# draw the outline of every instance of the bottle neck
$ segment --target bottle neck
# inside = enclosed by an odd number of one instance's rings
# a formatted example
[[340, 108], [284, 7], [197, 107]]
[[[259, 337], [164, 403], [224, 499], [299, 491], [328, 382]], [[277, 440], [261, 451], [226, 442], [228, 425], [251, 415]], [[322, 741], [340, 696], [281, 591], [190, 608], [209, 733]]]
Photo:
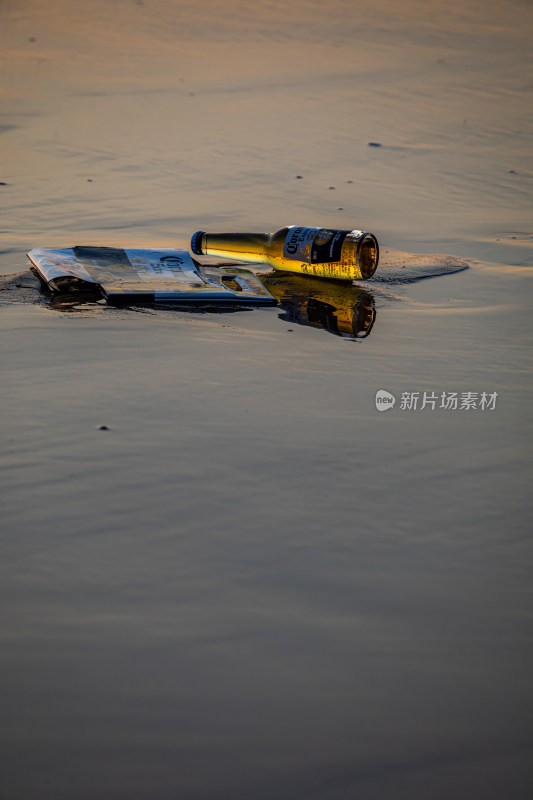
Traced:
[[204, 233], [200, 245], [202, 254], [216, 256], [255, 263], [265, 263], [266, 253], [266, 247], [270, 237], [264, 233]]

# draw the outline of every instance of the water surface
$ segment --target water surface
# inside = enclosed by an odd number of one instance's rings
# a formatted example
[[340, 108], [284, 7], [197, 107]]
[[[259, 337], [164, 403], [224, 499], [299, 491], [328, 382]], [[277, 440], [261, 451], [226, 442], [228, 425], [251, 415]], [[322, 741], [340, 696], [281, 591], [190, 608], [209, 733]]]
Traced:
[[[364, 228], [375, 233], [395, 272], [359, 287], [352, 306], [334, 293], [274, 308], [210, 314], [171, 310], [53, 306], [25, 276], [1, 308], [4, 442], [0, 685], [3, 722], [0, 791], [4, 800], [144, 798], [315, 800], [531, 797], [531, 308], [531, 7], [528, 3], [418, 2], [263, 3], [79, 2], [3, 2], [1, 141], [4, 147], [1, 274], [27, 271], [26, 250], [87, 244], [183, 248], [195, 229], [273, 230], [285, 224]], [[354, 307], [376, 314], [366, 337], [339, 336], [323, 306]], [[402, 272], [463, 262], [470, 268], [410, 283]], [[441, 397], [476, 395], [477, 408], [441, 409]], [[383, 388], [398, 398], [392, 411], [377, 412], [374, 395]], [[498, 395], [494, 409], [480, 409], [482, 393]], [[417, 409], [402, 408], [401, 397], [419, 394]]]

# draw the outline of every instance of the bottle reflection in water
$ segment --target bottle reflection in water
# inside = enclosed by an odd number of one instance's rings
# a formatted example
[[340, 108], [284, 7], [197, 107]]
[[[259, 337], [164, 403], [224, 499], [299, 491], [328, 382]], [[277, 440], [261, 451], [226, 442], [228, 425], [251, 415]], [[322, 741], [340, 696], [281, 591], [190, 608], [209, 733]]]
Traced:
[[374, 324], [376, 315], [374, 299], [371, 293], [359, 287], [339, 281], [324, 281], [276, 270], [272, 272], [260, 275], [261, 280], [278, 302], [285, 313], [282, 318], [293, 323], [324, 329], [332, 333], [346, 338], [357, 339], [368, 336]]

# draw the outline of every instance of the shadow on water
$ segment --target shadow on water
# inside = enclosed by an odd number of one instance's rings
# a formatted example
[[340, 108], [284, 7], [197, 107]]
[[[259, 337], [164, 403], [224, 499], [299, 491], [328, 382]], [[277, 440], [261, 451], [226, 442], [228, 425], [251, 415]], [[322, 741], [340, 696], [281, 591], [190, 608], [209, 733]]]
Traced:
[[254, 310], [255, 306], [250, 305], [210, 304], [190, 301], [186, 303], [168, 302], [133, 304], [108, 304], [98, 294], [92, 293], [71, 292], [54, 294], [48, 293], [46, 305], [53, 310], [69, 313], [86, 312], [91, 308], [95, 310], [102, 309], [108, 310], [112, 309], [142, 313], [150, 313], [159, 311], [174, 312], [183, 312], [191, 314], [227, 314]]
[[[464, 260], [449, 256], [412, 254], [393, 251], [385, 255], [378, 278], [360, 284], [281, 271], [254, 271], [256, 276], [269, 291], [281, 312], [278, 316], [283, 322], [317, 328], [346, 339], [357, 340], [368, 337], [374, 326], [376, 317], [376, 303], [399, 298], [390, 294], [384, 286], [393, 287], [427, 278], [441, 276], [466, 269], [469, 265]], [[257, 306], [243, 300], [239, 302], [219, 302], [212, 300], [142, 302], [106, 303], [103, 290], [97, 285], [80, 280], [73, 285], [71, 276], [61, 285], [55, 280], [54, 291], [32, 270], [5, 277], [0, 281], [0, 303], [27, 302], [39, 303], [59, 312], [93, 314], [109, 313], [111, 307], [120, 308], [125, 312], [152, 314], [179, 312], [194, 315], [225, 315], [253, 311]], [[234, 264], [202, 265], [211, 268], [220, 267], [238, 269]]]
[[[369, 335], [375, 322], [376, 312], [373, 294], [365, 288], [360, 288], [348, 282], [322, 279], [279, 271], [272, 271], [258, 276], [273, 296], [282, 312], [278, 317], [283, 321], [324, 330], [330, 333], [349, 339], [362, 339]], [[41, 287], [45, 293], [47, 306], [56, 311], [69, 313], [86, 312], [92, 308], [96, 311], [107, 307], [101, 293], [96, 287], [91, 289], [87, 283], [85, 288], [74, 291], [52, 292], [45, 287]], [[213, 315], [254, 311], [255, 305], [192, 302], [182, 303], [164, 303], [121, 306], [123, 310], [139, 312], [162, 311], [177, 311], [196, 315], [205, 314]]]
[[40, 280], [34, 269], [28, 271], [36, 281], [31, 288], [40, 289], [40, 296], [44, 305], [53, 310], [64, 313], [70, 313], [116, 309], [136, 312], [165, 311], [177, 311], [195, 314], [209, 314], [233, 313], [252, 310], [257, 306], [251, 305], [195, 301], [179, 302], [164, 302], [108, 303], [99, 285], [70, 279], [64, 283], [64, 288], [53, 291], [44, 281]]

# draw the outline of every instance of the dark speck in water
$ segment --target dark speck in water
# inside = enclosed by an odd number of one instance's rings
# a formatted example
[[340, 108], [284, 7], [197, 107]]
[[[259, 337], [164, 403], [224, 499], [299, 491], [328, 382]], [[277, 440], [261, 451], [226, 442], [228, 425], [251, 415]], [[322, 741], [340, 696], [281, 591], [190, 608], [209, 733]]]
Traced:
[[98, 430], [109, 430], [109, 427], [106, 425], [99, 425], [98, 428]]
[[369, 142], [368, 145], [370, 147], [382, 147], [381, 143], [373, 142]]
[[296, 179], [301, 179], [304, 177], [300, 175], [298, 175], [294, 177], [296, 177]]

